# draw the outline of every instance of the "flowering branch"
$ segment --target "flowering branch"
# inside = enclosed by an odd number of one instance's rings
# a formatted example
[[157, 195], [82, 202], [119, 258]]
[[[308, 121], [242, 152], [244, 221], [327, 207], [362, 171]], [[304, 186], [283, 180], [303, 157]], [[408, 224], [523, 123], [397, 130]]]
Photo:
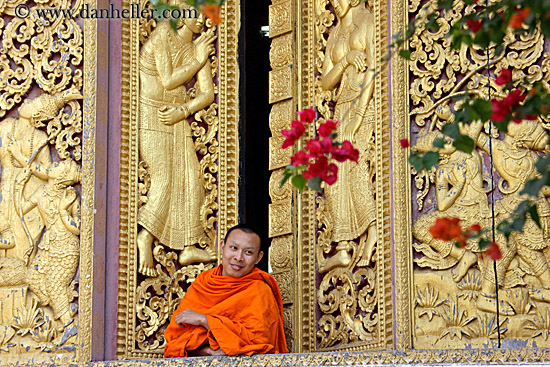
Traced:
[[[316, 137], [308, 140], [304, 149], [298, 151], [295, 155], [291, 157], [291, 164], [284, 170], [281, 185], [282, 187], [290, 178], [292, 183], [301, 193], [306, 186], [318, 192], [322, 192], [321, 184], [324, 182], [329, 185], [333, 185], [337, 180], [338, 167], [333, 161], [342, 162], [349, 160], [357, 163], [359, 156], [359, 151], [355, 149], [350, 141], [346, 140], [341, 143], [336, 140], [337, 136], [335, 132], [338, 122], [329, 119], [319, 126]], [[282, 146], [283, 149], [293, 146], [302, 136], [306, 129], [305, 125], [315, 121], [316, 114], [312, 107], [309, 109], [297, 112], [299, 119], [292, 121], [291, 130], [282, 130], [282, 135], [286, 138]]]

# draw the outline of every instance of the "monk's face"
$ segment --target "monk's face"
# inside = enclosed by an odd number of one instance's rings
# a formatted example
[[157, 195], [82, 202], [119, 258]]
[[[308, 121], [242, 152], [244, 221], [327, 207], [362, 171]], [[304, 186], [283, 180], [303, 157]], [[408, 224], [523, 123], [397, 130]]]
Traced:
[[263, 253], [260, 249], [260, 239], [258, 235], [254, 233], [246, 233], [239, 229], [235, 229], [230, 234], [226, 242], [222, 240], [221, 247], [222, 263], [223, 267], [222, 274], [224, 276], [242, 277], [250, 273], [256, 264], [261, 260]]

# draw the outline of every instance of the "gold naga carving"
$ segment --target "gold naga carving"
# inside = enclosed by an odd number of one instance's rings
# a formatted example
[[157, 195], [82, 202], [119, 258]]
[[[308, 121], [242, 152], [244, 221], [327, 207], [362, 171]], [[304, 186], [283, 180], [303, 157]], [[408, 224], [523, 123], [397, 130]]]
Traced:
[[[477, 143], [472, 155], [457, 151], [448, 138], [441, 152], [439, 164], [430, 171], [413, 172], [412, 208], [413, 260], [413, 339], [416, 348], [469, 348], [496, 347], [499, 334], [503, 344], [520, 342], [529, 347], [548, 347], [550, 267], [548, 263], [550, 208], [545, 192], [535, 199], [541, 229], [530, 219], [526, 220], [523, 233], [513, 232], [508, 241], [496, 230], [495, 239], [502, 249], [503, 258], [495, 262], [482, 255], [476, 243], [468, 242], [465, 249], [431, 238], [429, 227], [441, 216], [460, 218], [463, 226], [478, 224], [490, 230], [502, 220], [510, 218], [515, 208], [527, 197], [521, 193], [527, 180], [537, 176], [535, 163], [540, 155], [548, 153], [548, 125], [541, 120], [510, 123], [508, 134], [500, 137], [492, 125], [475, 122], [461, 129]], [[532, 82], [541, 81], [548, 86], [549, 75], [545, 73], [550, 55], [544, 48], [544, 40], [541, 34], [515, 38], [510, 35], [506, 42], [504, 56], [495, 55], [490, 51], [488, 68], [486, 51], [465, 48], [453, 51], [445, 36], [453, 21], [477, 9], [457, 1], [452, 10], [442, 15], [438, 32], [427, 31], [421, 21], [410, 42], [411, 53], [409, 90], [412, 107], [410, 111], [413, 149], [423, 152], [431, 150], [434, 139], [444, 136], [439, 131], [445, 123], [454, 119], [454, 111], [458, 106], [451, 104], [452, 97], [461, 94], [463, 87], [480, 96], [493, 98], [503, 96], [493, 77], [486, 73], [487, 68], [496, 74], [503, 68], [509, 68], [517, 79], [526, 78]], [[409, 5], [410, 16], [420, 16], [434, 4], [414, 2]]]
[[[133, 181], [123, 181], [130, 189], [132, 197], [123, 201], [131, 222], [126, 227], [130, 234], [129, 248], [121, 246], [121, 253], [130, 253], [130, 272], [136, 276], [136, 282], [120, 291], [130, 299], [127, 304], [118, 303], [123, 313], [129, 310], [124, 322], [131, 322], [136, 328], [125, 328], [127, 342], [118, 351], [127, 357], [161, 356], [164, 346], [164, 331], [170, 317], [184, 295], [188, 286], [199, 273], [214, 266], [217, 259], [216, 241], [219, 203], [218, 199], [220, 139], [218, 85], [217, 27], [200, 12], [196, 18], [181, 18], [174, 31], [167, 21], [137, 20], [130, 24], [132, 39], [139, 40], [140, 50], [132, 49], [130, 64], [137, 75], [122, 77], [134, 87], [129, 95], [123, 95], [123, 99], [140, 106], [134, 118], [127, 121], [137, 133], [123, 136], [130, 139], [139, 147], [130, 153], [127, 167]], [[139, 83], [131, 82], [135, 76], [139, 76]], [[140, 1], [141, 6], [151, 6], [145, 1]], [[177, 6], [192, 9], [184, 3]], [[127, 276], [120, 273], [121, 280]]]

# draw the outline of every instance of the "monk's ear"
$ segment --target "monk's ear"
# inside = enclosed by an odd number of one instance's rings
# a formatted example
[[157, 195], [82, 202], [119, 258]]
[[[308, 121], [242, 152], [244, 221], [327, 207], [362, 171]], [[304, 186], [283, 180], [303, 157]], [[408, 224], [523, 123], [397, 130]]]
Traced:
[[261, 251], [258, 253], [258, 257], [256, 262], [254, 263], [257, 264], [258, 264], [261, 259], [263, 258], [263, 253], [264, 255], [263, 251]]
[[224, 250], [223, 249], [225, 245], [225, 243], [223, 239], [220, 243], [220, 250]]

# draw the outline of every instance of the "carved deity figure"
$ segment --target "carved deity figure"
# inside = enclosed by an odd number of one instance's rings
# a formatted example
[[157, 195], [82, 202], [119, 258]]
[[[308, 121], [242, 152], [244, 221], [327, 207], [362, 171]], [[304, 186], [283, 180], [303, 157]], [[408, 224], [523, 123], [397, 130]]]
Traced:
[[[20, 220], [15, 211], [14, 200], [15, 179], [33, 153], [41, 146], [47, 143], [48, 139], [47, 134], [37, 128], [44, 121], [52, 119], [56, 116], [61, 108], [68, 102], [83, 97], [77, 92], [70, 90], [56, 95], [44, 94], [36, 98], [27, 100], [18, 108], [19, 118], [7, 118], [0, 122], [0, 159], [1, 171], [0, 188], [1, 192], [0, 199], [0, 250], [5, 250], [4, 256], [23, 259], [25, 251], [29, 248], [29, 241]], [[41, 235], [43, 224], [37, 210], [33, 210], [24, 217], [32, 240], [35, 244]], [[23, 193], [25, 198], [37, 190], [37, 188], [45, 182], [33, 175], [25, 186]], [[39, 151], [34, 161], [47, 167], [51, 161], [49, 150], [46, 148]], [[8, 150], [13, 144], [18, 145], [17, 152], [24, 157], [24, 164], [20, 164]]]
[[[492, 139], [492, 151], [495, 167], [502, 178], [499, 184], [500, 191], [506, 195], [495, 203], [497, 216], [500, 220], [505, 219], [511, 215], [521, 201], [526, 200], [527, 196], [520, 194], [527, 180], [537, 177], [535, 164], [538, 159], [538, 152], [546, 151], [548, 147], [548, 134], [539, 122], [526, 120], [519, 124], [510, 123], [504, 140]], [[550, 289], [550, 266], [543, 250], [548, 247], [548, 240], [550, 236], [550, 206], [542, 193], [537, 200], [537, 208], [542, 228], [539, 228], [533, 220], [527, 219], [522, 232], [512, 232], [508, 244], [500, 246], [503, 255], [501, 260], [497, 261], [497, 281], [502, 284], [507, 269], [516, 255], [526, 264], [528, 272], [537, 277], [543, 288]], [[488, 264], [484, 268], [480, 295], [477, 302], [478, 309], [494, 313], [496, 308], [495, 291], [495, 280], [494, 267]], [[490, 152], [490, 138], [482, 133], [477, 140], [477, 145], [486, 152]], [[513, 309], [505, 302], [501, 302], [499, 310], [502, 314], [509, 315], [514, 313]], [[502, 238], [501, 243], [507, 243]]]
[[[350, 140], [361, 151], [358, 164], [349, 161], [339, 164], [338, 179], [336, 183], [326, 188], [326, 198], [333, 224], [332, 241], [338, 243], [336, 254], [320, 265], [320, 272], [326, 272], [336, 267], [345, 267], [355, 261], [360, 267], [368, 265], [372, 256], [377, 239], [376, 216], [371, 169], [371, 158], [369, 148], [373, 136], [375, 120], [373, 99], [374, 87], [373, 79], [374, 67], [374, 16], [368, 5], [359, 0], [331, 0], [339, 23], [329, 33], [321, 80], [321, 85], [324, 90], [334, 90], [338, 88], [336, 93], [334, 119], [341, 121], [337, 126], [338, 136], [343, 140]], [[361, 237], [358, 253], [350, 256], [350, 241]]]
[[[155, 239], [174, 250], [180, 250], [179, 263], [185, 265], [195, 262], [210, 262], [215, 260], [215, 255], [210, 248], [203, 249], [197, 246], [204, 234], [200, 212], [205, 196], [200, 167], [193, 142], [191, 129], [187, 119], [213, 102], [215, 97], [209, 56], [214, 52], [215, 35], [209, 30], [195, 39], [194, 35], [200, 33], [204, 24], [204, 17], [201, 13], [198, 18], [185, 18], [180, 20], [176, 32], [171, 28], [168, 22], [161, 22], [141, 49], [139, 70], [140, 76], [139, 147], [140, 158], [146, 163], [150, 177], [150, 187], [145, 204], [139, 209], [138, 222], [142, 226], [137, 239], [139, 254], [139, 272], [147, 276], [156, 276], [153, 261], [152, 244]], [[196, 78], [194, 85], [195, 93], [187, 91], [192, 78]]]
[[[475, 150], [471, 154], [458, 151], [448, 140], [443, 148], [438, 150], [441, 158], [435, 174], [437, 210], [421, 216], [413, 223], [413, 235], [423, 244], [431, 246], [438, 252], [440, 259], [437, 265], [430, 265], [439, 269], [444, 269], [459, 264], [451, 271], [454, 281], [459, 282], [473, 265], [477, 263], [478, 258], [472, 251], [477, 250], [477, 245], [470, 243], [464, 248], [458, 248], [453, 243], [433, 238], [429, 230], [438, 217], [456, 217], [460, 219], [462, 227], [468, 227], [474, 224], [480, 224], [484, 227], [489, 222], [490, 214], [487, 197], [483, 185], [483, 177], [480, 153]], [[439, 131], [433, 131], [419, 138], [414, 146], [416, 150], [424, 153], [433, 150], [433, 143], [436, 138], [445, 138]], [[474, 123], [469, 126], [470, 132], [464, 132], [475, 140], [481, 131], [482, 123]]]
[[16, 189], [22, 188], [33, 175], [48, 182], [40, 186], [27, 200], [18, 195], [23, 190], [16, 190], [15, 204], [23, 215], [36, 208], [45, 226], [45, 231], [36, 249], [32, 248], [34, 255], [29, 266], [25, 266], [23, 260], [12, 258], [0, 258], [0, 286], [14, 286], [27, 284], [32, 292], [44, 306], [49, 305], [53, 308], [55, 319], [61, 319], [64, 328], [74, 321], [70, 306], [72, 298], [71, 283], [76, 273], [79, 255], [80, 213], [80, 202], [75, 191], [71, 186], [80, 182], [80, 168], [74, 160], [69, 159], [64, 161], [51, 163], [48, 167], [40, 164], [30, 164], [28, 168], [21, 171], [16, 178]]

